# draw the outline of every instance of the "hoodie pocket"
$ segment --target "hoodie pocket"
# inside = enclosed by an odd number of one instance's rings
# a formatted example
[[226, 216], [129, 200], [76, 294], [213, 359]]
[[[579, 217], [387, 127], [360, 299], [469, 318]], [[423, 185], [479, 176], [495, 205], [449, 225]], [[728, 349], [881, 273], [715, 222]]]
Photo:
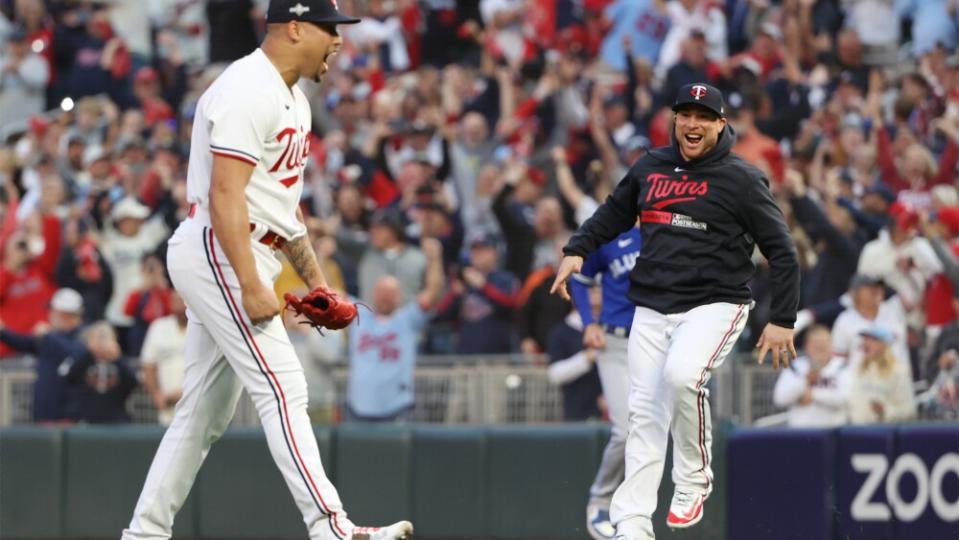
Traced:
[[695, 264], [684, 264], [659, 260], [645, 259], [641, 257], [636, 262], [634, 270], [637, 281], [642, 285], [649, 288], [682, 291], [703, 288], [704, 282], [701, 271]]

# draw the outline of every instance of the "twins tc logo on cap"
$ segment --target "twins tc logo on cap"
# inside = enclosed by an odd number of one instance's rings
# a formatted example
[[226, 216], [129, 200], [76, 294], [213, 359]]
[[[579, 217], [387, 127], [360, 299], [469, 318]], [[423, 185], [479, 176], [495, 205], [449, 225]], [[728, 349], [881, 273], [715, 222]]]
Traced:
[[682, 107], [686, 105], [694, 105], [705, 108], [712, 111], [720, 117], [724, 116], [724, 103], [722, 92], [718, 89], [705, 82], [696, 82], [682, 86], [677, 93], [673, 107], [673, 111], [677, 111]]

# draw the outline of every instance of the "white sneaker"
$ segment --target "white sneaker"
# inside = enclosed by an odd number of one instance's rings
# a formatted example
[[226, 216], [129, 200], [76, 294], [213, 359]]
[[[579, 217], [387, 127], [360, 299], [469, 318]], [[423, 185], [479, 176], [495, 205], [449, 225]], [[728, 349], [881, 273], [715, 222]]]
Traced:
[[698, 491], [690, 491], [677, 488], [672, 499], [667, 519], [667, 526], [674, 529], [686, 528], [690, 527], [698, 523], [702, 518], [705, 495]]
[[591, 504], [587, 506], [587, 530], [590, 536], [595, 540], [612, 540], [616, 533], [615, 529], [610, 521], [608, 508], [602, 506], [598, 504]]
[[354, 527], [352, 531], [352, 540], [405, 540], [411, 538], [413, 534], [413, 525], [408, 521], [401, 521], [385, 527]]

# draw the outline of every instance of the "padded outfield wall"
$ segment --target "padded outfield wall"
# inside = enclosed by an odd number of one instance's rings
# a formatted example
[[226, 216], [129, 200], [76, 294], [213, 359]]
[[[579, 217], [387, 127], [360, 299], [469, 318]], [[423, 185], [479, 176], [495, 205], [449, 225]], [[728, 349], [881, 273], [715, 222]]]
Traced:
[[[663, 508], [656, 517], [657, 537], [672, 540], [954, 540], [959, 538], [959, 424], [941, 424], [810, 430], [738, 429], [717, 425], [714, 452], [716, 490], [707, 502], [705, 519], [697, 527], [676, 533], [665, 530]], [[415, 521], [418, 539], [483, 540], [555, 540], [588, 538], [583, 527], [587, 491], [609, 432], [600, 425], [555, 425], [534, 427], [352, 426], [315, 430], [326, 468], [355, 522], [377, 525], [405, 518]], [[159, 428], [119, 427], [80, 427], [68, 429], [14, 428], [0, 431], [0, 538], [7, 540], [75, 539], [115, 540], [128, 520], [150, 461], [162, 434]], [[252, 539], [265, 540], [306, 539], [305, 528], [270, 456], [261, 431], [232, 429], [214, 447], [176, 524], [176, 540]], [[660, 506], [667, 504], [673, 488], [667, 473], [660, 490]]]
[[[557, 425], [540, 427], [344, 426], [334, 429], [315, 429], [326, 469], [339, 490], [352, 519], [361, 524], [380, 524], [406, 518], [415, 522], [417, 539], [525, 539], [556, 540], [589, 538], [584, 531], [586, 495], [609, 432], [601, 425]], [[162, 432], [156, 428], [116, 427], [80, 427], [68, 429], [17, 428], [0, 431], [0, 538], [10, 540], [71, 539], [116, 539], [127, 522]], [[173, 536], [178, 540], [225, 539], [285, 540], [306, 538], [305, 527], [271, 459], [261, 431], [231, 429], [215, 444], [176, 523]], [[675, 540], [720, 540], [725, 538], [725, 498], [718, 490], [707, 504], [708, 516], [695, 530], [669, 536]], [[724, 486], [724, 436], [717, 434], [717, 485]], [[673, 487], [666, 477], [659, 496], [668, 501]], [[664, 514], [656, 517], [665, 536]]]

